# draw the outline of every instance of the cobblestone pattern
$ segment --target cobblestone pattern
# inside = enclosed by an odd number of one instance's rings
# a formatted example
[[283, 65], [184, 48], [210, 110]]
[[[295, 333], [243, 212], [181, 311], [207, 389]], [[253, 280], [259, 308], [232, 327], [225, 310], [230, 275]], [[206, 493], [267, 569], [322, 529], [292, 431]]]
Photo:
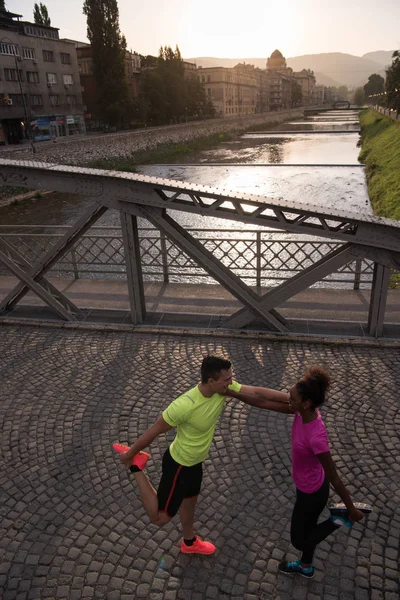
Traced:
[[[0, 339], [1, 382], [0, 559], [1, 600], [45, 599], [170, 600], [182, 599], [283, 600], [399, 600], [398, 572], [400, 521], [399, 407], [400, 361], [398, 350], [235, 339], [139, 335], [110, 332], [88, 332], [2, 327]], [[365, 524], [334, 534], [318, 547], [315, 558], [316, 576], [313, 581], [277, 574], [277, 561], [297, 556], [289, 542], [289, 523], [295, 493], [290, 475], [290, 417], [253, 409], [232, 400], [226, 403], [205, 468], [204, 486], [197, 508], [197, 531], [218, 546], [213, 557], [192, 557], [179, 554], [180, 530], [178, 518], [160, 530], [149, 523], [134, 487], [110, 449], [113, 441], [131, 441], [152, 424], [172, 398], [196, 383], [200, 360], [207, 351], [223, 353], [233, 360], [237, 381], [286, 389], [312, 363], [326, 364], [331, 370], [335, 383], [323, 412], [339, 473], [357, 499], [371, 501], [376, 508]], [[156, 486], [159, 478], [161, 458], [168, 441], [162, 436], [152, 444], [148, 473]]]
[[231, 133], [242, 131], [252, 126], [264, 123], [281, 122], [289, 118], [302, 117], [304, 113], [303, 109], [296, 109], [289, 111], [273, 112], [255, 116], [246, 116], [239, 119], [214, 119], [206, 121], [162, 127], [136, 132], [120, 133], [113, 135], [81, 137], [76, 140], [68, 140], [69, 143], [36, 145], [36, 154], [32, 156], [29, 146], [17, 151], [13, 147], [10, 152], [2, 151], [1, 158], [10, 158], [14, 160], [35, 160], [70, 165], [82, 166], [87, 165], [95, 161], [110, 158], [131, 156], [135, 152], [154, 149], [161, 144], [168, 143], [180, 143], [190, 141], [202, 137], [224, 132]]

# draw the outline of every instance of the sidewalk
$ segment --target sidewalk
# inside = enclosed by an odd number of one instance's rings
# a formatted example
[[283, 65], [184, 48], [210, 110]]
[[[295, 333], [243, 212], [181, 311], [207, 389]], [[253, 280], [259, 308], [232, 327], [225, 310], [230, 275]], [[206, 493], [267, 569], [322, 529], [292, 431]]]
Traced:
[[[154, 282], [145, 282], [145, 293], [148, 322], [153, 325], [188, 324], [201, 327], [223, 327], [224, 317], [228, 316], [241, 308], [240, 302], [219, 285], [185, 284]], [[348, 328], [349, 334], [365, 336], [368, 317], [370, 290], [346, 290], [308, 289], [284, 303], [279, 310], [285, 318], [296, 322], [303, 333], [326, 330], [330, 334], [341, 332], [341, 325], [334, 326], [331, 322], [339, 321]], [[121, 322], [129, 322], [129, 297], [126, 281], [109, 280], [50, 278], [50, 282], [79, 307], [87, 310], [86, 321]], [[394, 324], [393, 333], [389, 337], [400, 336], [400, 290], [389, 290], [385, 322]], [[38, 314], [34, 309], [45, 305], [37, 296], [30, 292], [21, 301], [21, 307], [12, 313], [16, 315], [23, 310], [24, 316]], [[4, 298], [17, 282], [14, 277], [2, 276], [0, 280], [0, 298]], [[32, 306], [32, 310], [28, 310], [22, 307]], [[104, 310], [113, 312], [105, 315]], [[263, 329], [262, 325], [254, 326]]]

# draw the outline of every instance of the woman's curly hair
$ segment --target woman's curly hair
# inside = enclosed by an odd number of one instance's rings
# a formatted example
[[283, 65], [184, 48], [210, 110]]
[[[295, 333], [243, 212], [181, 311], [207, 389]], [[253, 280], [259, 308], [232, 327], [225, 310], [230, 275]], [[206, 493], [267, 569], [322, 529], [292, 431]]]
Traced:
[[314, 409], [324, 403], [326, 393], [330, 385], [330, 376], [327, 370], [319, 366], [312, 366], [307, 369], [296, 385], [296, 387], [303, 400], [310, 400]]

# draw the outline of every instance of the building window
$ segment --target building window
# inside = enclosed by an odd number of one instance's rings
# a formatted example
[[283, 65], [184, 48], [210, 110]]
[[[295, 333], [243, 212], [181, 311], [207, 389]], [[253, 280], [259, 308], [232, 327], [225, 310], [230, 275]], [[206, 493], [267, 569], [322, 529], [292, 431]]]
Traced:
[[34, 60], [35, 58], [35, 53], [34, 49], [30, 48], [23, 48], [22, 51], [24, 60], [25, 59], [30, 59]]
[[80, 63], [79, 66], [79, 70], [80, 74], [85, 75], [89, 75], [93, 74], [93, 64], [91, 59]]
[[42, 95], [32, 95], [31, 94], [30, 99], [31, 106], [42, 106], [43, 104], [43, 102]]
[[47, 84], [50, 85], [56, 85], [57, 83], [57, 75], [54, 73], [46, 73], [47, 80]]
[[208, 95], [209, 99], [212, 95], [212, 91], [209, 87], [207, 90]]
[[25, 34], [40, 37], [55, 39], [59, 39], [58, 32], [54, 30], [44, 29], [38, 27], [26, 26], [25, 25], [24, 30]]
[[53, 51], [43, 50], [43, 60], [46, 62], [54, 62], [54, 53]]
[[61, 59], [61, 63], [64, 64], [71, 64], [71, 55], [67, 53], [62, 53], [62, 52], [60, 53]]
[[76, 96], [74, 95], [67, 95], [67, 104], [72, 107], [76, 105]]
[[[23, 98], [21, 94], [9, 94], [8, 96], [10, 100], [12, 100], [13, 105], [19, 106], [23, 106], [24, 105]], [[26, 103], [26, 97], [24, 94], [24, 99]]]
[[[5, 68], [4, 70], [5, 78], [6, 81], [19, 81], [19, 79], [23, 81], [23, 71], [21, 70], [13, 69], [9, 69]], [[19, 74], [19, 78], [18, 77], [18, 72]]]
[[60, 96], [57, 94], [53, 94], [49, 95], [49, 98], [51, 106], [59, 106], [60, 104]]
[[15, 56], [19, 56], [19, 49], [17, 45], [13, 44], [5, 43], [1, 42], [0, 45], [0, 54], [7, 55]]
[[207, 82], [210, 82], [211, 80], [211, 79], [210, 75], [207, 75]]
[[39, 73], [37, 72], [31, 72], [27, 71], [27, 81], [30, 83], [39, 83]]
[[68, 74], [64, 74], [63, 77], [63, 82], [65, 86], [72, 86], [73, 84], [73, 79], [72, 75]]
[[205, 81], [205, 76], [202, 76], [202, 83], [206, 82]]
[[70, 65], [71, 63], [71, 55], [66, 53], [67, 52], [60, 52], [61, 57], [61, 61], [63, 65]]

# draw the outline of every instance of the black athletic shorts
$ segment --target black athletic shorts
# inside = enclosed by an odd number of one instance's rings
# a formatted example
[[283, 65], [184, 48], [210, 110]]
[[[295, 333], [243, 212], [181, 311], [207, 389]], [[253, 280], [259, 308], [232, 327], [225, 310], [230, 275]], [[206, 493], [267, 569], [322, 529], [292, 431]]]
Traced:
[[168, 448], [163, 456], [162, 469], [162, 475], [158, 490], [159, 511], [164, 512], [171, 517], [175, 516], [178, 511], [182, 501], [186, 498], [197, 496], [200, 492], [202, 479], [202, 462], [189, 467], [178, 464], [172, 457]]

